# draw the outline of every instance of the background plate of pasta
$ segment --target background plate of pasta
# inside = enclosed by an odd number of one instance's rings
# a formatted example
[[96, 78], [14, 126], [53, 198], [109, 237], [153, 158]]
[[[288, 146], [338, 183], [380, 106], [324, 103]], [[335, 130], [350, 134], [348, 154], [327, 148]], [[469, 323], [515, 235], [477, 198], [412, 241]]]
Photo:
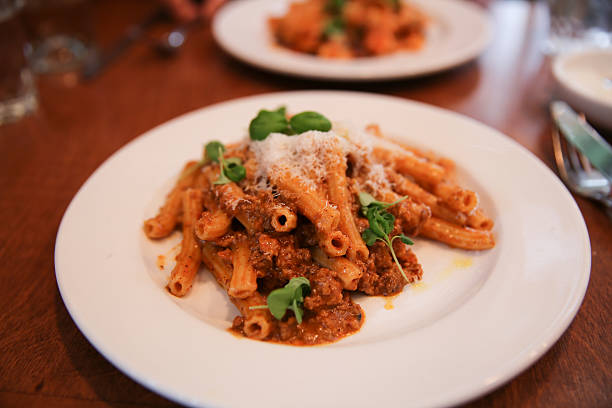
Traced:
[[492, 28], [486, 12], [477, 5], [457, 0], [413, 0], [405, 1], [383, 0], [302, 0], [251, 0], [232, 2], [223, 7], [213, 21], [213, 34], [218, 44], [227, 52], [242, 61], [270, 71], [310, 78], [351, 81], [382, 80], [410, 77], [441, 71], [464, 63], [480, 55], [491, 40]]
[[443, 406], [463, 402], [497, 387], [535, 361], [559, 338], [577, 312], [589, 281], [590, 249], [586, 228], [576, 204], [554, 174], [526, 150], [500, 133], [465, 117], [433, 107], [395, 98], [361, 93], [316, 91], [261, 95], [219, 104], [182, 116], [139, 137], [115, 153], [85, 183], [67, 209], [58, 232], [55, 256], [57, 281], [64, 302], [79, 329], [106, 358], [132, 378], [164, 396], [190, 406], [371, 406], [373, 402], [390, 406]]

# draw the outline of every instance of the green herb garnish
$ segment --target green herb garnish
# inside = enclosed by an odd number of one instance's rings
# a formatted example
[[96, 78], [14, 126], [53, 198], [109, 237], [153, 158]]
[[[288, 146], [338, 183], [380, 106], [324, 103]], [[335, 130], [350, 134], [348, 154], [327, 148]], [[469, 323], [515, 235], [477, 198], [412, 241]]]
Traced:
[[319, 113], [311, 111], [306, 111], [295, 115], [290, 119], [290, 123], [292, 130], [296, 133], [302, 133], [311, 130], [323, 131], [326, 132], [330, 130], [332, 126], [331, 122], [325, 117]]
[[225, 152], [225, 146], [221, 142], [217, 141], [210, 141], [205, 147], [204, 160], [209, 161], [218, 162], [220, 155]]
[[[238, 182], [243, 179], [246, 175], [246, 170], [242, 164], [241, 160], [238, 158], [230, 158], [221, 161], [221, 173], [219, 179], [213, 183], [216, 184], [225, 184], [231, 181]], [[229, 181], [226, 180], [229, 179]]]
[[309, 130], [329, 131], [332, 126], [330, 121], [324, 116], [319, 113], [311, 111], [306, 111], [295, 115], [289, 120], [287, 120], [285, 107], [281, 107], [275, 111], [260, 110], [257, 116], [250, 122], [249, 129], [250, 138], [253, 140], [263, 140], [271, 133], [282, 133], [288, 135], [305, 132]]
[[242, 165], [240, 158], [231, 158], [225, 159], [223, 155], [226, 149], [222, 143], [218, 141], [212, 141], [205, 145], [204, 154], [204, 158], [198, 162], [194, 169], [208, 162], [218, 162], [220, 165], [220, 174], [218, 179], [213, 184], [217, 185], [230, 183], [231, 182], [238, 182], [246, 176], [246, 170]]
[[187, 177], [203, 166], [205, 164], [211, 161], [218, 161], [219, 154], [225, 152], [225, 147], [221, 142], [217, 141], [212, 141], [205, 145], [203, 157], [196, 163], [191, 167], [184, 171], [179, 178], [179, 181]]
[[366, 216], [369, 222], [369, 228], [362, 233], [362, 237], [367, 246], [371, 246], [378, 240], [384, 242], [389, 248], [391, 254], [401, 274], [408, 283], [409, 281], [402, 267], [397, 258], [392, 245], [395, 239], [399, 239], [404, 243], [408, 245], [414, 245], [410, 238], [402, 234], [397, 235], [391, 238], [389, 236], [394, 227], [395, 217], [387, 211], [388, 208], [397, 204], [406, 199], [407, 195], [401, 198], [392, 203], [378, 201], [368, 193], [360, 192], [359, 199], [361, 206], [361, 213]]
[[285, 107], [281, 107], [274, 111], [260, 110], [255, 118], [250, 122], [249, 131], [250, 138], [254, 140], [263, 140], [271, 133], [282, 133], [289, 134], [290, 131], [289, 122], [286, 117], [286, 111]]
[[268, 308], [273, 316], [278, 320], [282, 319], [286, 313], [287, 309], [292, 310], [299, 325], [302, 323], [303, 313], [303, 308], [304, 296], [308, 295], [311, 289], [309, 280], [303, 277], [292, 278], [284, 287], [272, 291], [268, 296], [266, 305], [251, 306], [249, 309], [263, 309]]
[[336, 17], [329, 20], [323, 29], [323, 35], [327, 38], [334, 37], [332, 36], [340, 35], [344, 34], [345, 24], [343, 20], [339, 17]]

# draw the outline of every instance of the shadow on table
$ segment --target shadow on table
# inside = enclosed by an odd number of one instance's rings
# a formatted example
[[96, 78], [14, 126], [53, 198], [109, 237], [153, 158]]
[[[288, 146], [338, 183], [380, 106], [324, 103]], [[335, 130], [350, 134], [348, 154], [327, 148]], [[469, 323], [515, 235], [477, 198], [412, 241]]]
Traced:
[[220, 51], [220, 56], [224, 61], [224, 66], [238, 76], [265, 83], [271, 87], [278, 88], [279, 91], [328, 89], [333, 90], [349, 90], [376, 93], [391, 94], [398, 94], [408, 92], [412, 92], [418, 97], [421, 90], [430, 94], [432, 89], [443, 89], [446, 84], [453, 83], [453, 92], [444, 93], [444, 103], [448, 106], [468, 97], [477, 86], [480, 80], [481, 71], [477, 59], [452, 69], [413, 78], [374, 82], [368, 81], [348, 81], [344, 82], [330, 80], [306, 79], [278, 73], [273, 73], [244, 63]]
[[[81, 392], [86, 393], [92, 390], [100, 400], [111, 407], [124, 408], [131, 406], [138, 407], [153, 407], [157, 408], [168, 407], [178, 407], [180, 406], [146, 389], [119, 371], [104, 358], [88, 341], [79, 330], [68, 313], [58, 291], [56, 291], [55, 305], [56, 309], [56, 324], [65, 348], [65, 353], [70, 359], [73, 366], [78, 372], [82, 380], [89, 386]], [[71, 384], [78, 393], [79, 384]]]

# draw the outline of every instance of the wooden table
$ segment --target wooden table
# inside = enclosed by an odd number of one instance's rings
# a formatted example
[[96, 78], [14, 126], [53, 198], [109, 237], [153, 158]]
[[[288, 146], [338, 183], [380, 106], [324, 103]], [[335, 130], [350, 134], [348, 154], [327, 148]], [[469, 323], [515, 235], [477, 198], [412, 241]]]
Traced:
[[[80, 186], [101, 163], [124, 144], [153, 127], [186, 112], [222, 101], [265, 92], [320, 88], [364, 90], [399, 96], [436, 105], [465, 114], [505, 133], [533, 152], [551, 168], [553, 164], [547, 104], [552, 89], [548, 65], [539, 51], [546, 32], [546, 12], [543, 6], [525, 2], [511, 1], [491, 4], [490, 9], [497, 31], [493, 44], [480, 59], [451, 71], [420, 79], [374, 84], [340, 84], [313, 82], [274, 75], [253, 69], [230, 58], [216, 46], [208, 28], [192, 34], [179, 57], [161, 60], [145, 42], [137, 45], [101, 77], [90, 83], [80, 85], [73, 74], [39, 78], [40, 108], [36, 114], [0, 129], [0, 334], [0, 407], [162, 407], [175, 405], [135, 383], [106, 361], [79, 332], [63, 305], [55, 281], [53, 255], [56, 232], [65, 209]], [[576, 196], [590, 233], [592, 249], [591, 280], [583, 305], [566, 333], [537, 363], [503, 387], [469, 405], [473, 407], [537, 406], [542, 407], [612, 407], [612, 353], [611, 314], [612, 224], [598, 205]], [[94, 17], [100, 44], [107, 45], [129, 24], [140, 19], [154, 7], [154, 2], [136, 1], [114, 2], [108, 0], [94, 3]]]

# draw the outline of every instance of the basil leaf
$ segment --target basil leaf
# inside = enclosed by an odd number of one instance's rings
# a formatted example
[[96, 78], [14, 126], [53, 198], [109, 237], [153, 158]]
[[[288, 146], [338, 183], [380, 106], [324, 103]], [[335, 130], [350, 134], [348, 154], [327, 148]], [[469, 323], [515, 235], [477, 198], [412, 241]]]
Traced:
[[212, 141], [205, 145], [205, 159], [209, 161], [215, 162], [219, 162], [219, 157], [226, 151], [225, 146], [221, 142], [217, 141]]
[[319, 113], [311, 111], [305, 111], [293, 116], [290, 120], [290, 124], [292, 129], [297, 133], [302, 133], [310, 130], [325, 131], [325, 132], [330, 130], [332, 126], [330, 121], [324, 116]]
[[293, 311], [297, 321], [299, 325], [300, 324], [302, 323], [303, 312], [302, 308], [298, 305], [297, 299], [294, 299], [292, 303], [289, 307], [289, 309]]
[[242, 165], [242, 161], [238, 158], [230, 158], [225, 160], [224, 167], [224, 173], [226, 177], [232, 181], [237, 182], [241, 181], [246, 175], [246, 169]]
[[376, 234], [370, 229], [369, 228], [365, 230], [364, 230], [362, 234], [362, 238], [366, 244], [367, 246], [371, 246], [375, 243], [378, 238]]
[[293, 300], [293, 292], [285, 287], [283, 288], [277, 289], [271, 292], [270, 293], [267, 298], [267, 302], [269, 309], [271, 313], [277, 320], [281, 320], [284, 316], [288, 307], [289, 307]]
[[271, 133], [288, 133], [290, 129], [289, 127], [289, 123], [286, 118], [285, 113], [285, 107], [281, 107], [275, 111], [260, 110], [257, 116], [250, 122], [249, 129], [249, 135], [252, 140], [263, 140]]
[[384, 209], [391, 207], [407, 199], [408, 196], [401, 197], [401, 198], [391, 203], [388, 203], [376, 200], [373, 196], [369, 194], [364, 192], [360, 192], [358, 196], [359, 196], [359, 200], [362, 207], [368, 207], [374, 205], [378, 206]]
[[367, 216], [369, 223], [369, 229], [377, 236], [382, 238], [387, 234], [386, 229], [387, 231], [387, 221], [384, 217], [379, 208], [375, 207], [369, 207]]
[[231, 180], [229, 180], [225, 174], [224, 169], [224, 165], [225, 161], [224, 161], [222, 156], [221, 155], [220, 166], [220, 171], [219, 178], [212, 184], [217, 185], [227, 184], [231, 182]]
[[401, 234], [393, 238], [399, 237], [400, 240], [405, 244], [409, 245], [413, 245], [414, 243], [411, 239], [403, 234]]
[[289, 288], [294, 291], [300, 290], [300, 293], [302, 293], [301, 290], [306, 290], [308, 291], [304, 294], [307, 295], [310, 293], [310, 284], [308, 279], [304, 277], [299, 277], [295, 278], [292, 278], [284, 287]]
[[403, 270], [402, 266], [398, 260], [392, 245], [393, 241], [398, 238], [405, 244], [412, 245], [413, 243], [408, 237], [403, 234], [397, 235], [390, 239], [389, 234], [394, 230], [395, 216], [387, 211], [388, 208], [399, 203], [407, 198], [407, 195], [401, 198], [392, 203], [388, 203], [377, 201], [369, 193], [360, 192], [358, 196], [361, 204], [361, 212], [367, 217], [369, 224], [369, 228], [362, 232], [362, 238], [367, 246], [371, 246], [378, 240], [383, 241], [388, 247], [392, 257], [404, 279], [408, 282], [410, 281]]
[[392, 214], [385, 211], [381, 213], [381, 217], [383, 221], [381, 223], [385, 235], [387, 235], [393, 231], [395, 221], [395, 217]]
[[303, 315], [303, 306], [304, 296], [308, 295], [311, 289], [309, 280], [303, 277], [292, 278], [284, 287], [271, 291], [267, 298], [267, 305], [252, 306], [248, 309], [254, 309], [269, 308], [270, 312], [277, 320], [281, 320], [284, 316], [288, 308], [293, 311], [299, 325], [302, 323]]

